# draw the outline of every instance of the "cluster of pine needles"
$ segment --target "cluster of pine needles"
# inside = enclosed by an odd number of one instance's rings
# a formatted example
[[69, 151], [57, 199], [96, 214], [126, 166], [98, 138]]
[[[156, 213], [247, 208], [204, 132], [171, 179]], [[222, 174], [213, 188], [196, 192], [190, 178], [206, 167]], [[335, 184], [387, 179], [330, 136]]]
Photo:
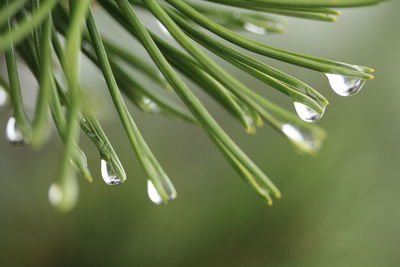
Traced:
[[[366, 80], [373, 78], [371, 68], [343, 63], [293, 52], [270, 46], [243, 36], [239, 31], [246, 30], [255, 34], [281, 33], [285, 27], [280, 15], [331, 22], [335, 20], [339, 12], [330, 8], [377, 4], [378, 0], [159, 0], [0, 0], [0, 53], [5, 55], [7, 75], [0, 75], [0, 95], [6, 96], [12, 113], [6, 125], [6, 136], [10, 142], [26, 144], [36, 149], [43, 146], [50, 127], [49, 115], [64, 145], [64, 150], [55, 179], [49, 189], [49, 201], [62, 211], [70, 210], [76, 203], [78, 196], [78, 174], [91, 181], [92, 177], [88, 168], [86, 157], [79, 145], [79, 137], [81, 132], [87, 135], [99, 151], [101, 158], [101, 171], [104, 181], [111, 186], [125, 182], [126, 176], [123, 166], [88, 102], [88, 97], [79, 80], [81, 54], [94, 63], [102, 73], [114, 105], [129, 141], [147, 175], [149, 198], [157, 204], [166, 203], [177, 197], [175, 187], [149, 148], [125, 102], [130, 101], [145, 112], [158, 113], [178, 118], [201, 127], [232, 166], [255, 191], [271, 206], [273, 197], [280, 198], [282, 194], [273, 183], [236, 144], [222, 128], [182, 79], [181, 75], [190, 80], [226, 109], [241, 124], [248, 133], [253, 133], [266, 122], [284, 136], [300, 151], [312, 155], [318, 151], [325, 136], [324, 130], [312, 123], [321, 118], [328, 103], [325, 97], [309, 85], [251, 56], [249, 52], [326, 74], [333, 90], [342, 96], [351, 95], [359, 91]], [[286, 95], [293, 104], [297, 115], [274, 103], [250, 88], [219, 65], [204, 49], [212, 53], [262, 82]], [[154, 65], [112, 39], [108, 39], [99, 32], [93, 13], [100, 10], [111, 17], [143, 46]], [[28, 118], [24, 107], [18, 67], [21, 63], [26, 65], [37, 81], [38, 86], [36, 102], [32, 119]], [[163, 37], [147, 28], [138, 15], [138, 9], [147, 11], [169, 36]], [[144, 84], [142, 77], [149, 79], [161, 89], [173, 90], [182, 101], [185, 107]], [[137, 75], [130, 74], [133, 69]], [[170, 38], [176, 40], [173, 45]]]

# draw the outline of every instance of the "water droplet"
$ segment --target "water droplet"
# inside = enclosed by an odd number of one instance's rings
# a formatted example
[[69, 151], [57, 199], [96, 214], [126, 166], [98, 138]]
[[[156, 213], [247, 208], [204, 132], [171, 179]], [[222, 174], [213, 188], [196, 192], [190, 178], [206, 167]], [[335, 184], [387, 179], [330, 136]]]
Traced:
[[153, 181], [148, 180], [147, 183], [147, 191], [149, 199], [154, 203], [158, 205], [162, 204], [163, 201], [161, 196], [159, 194], [157, 190], [152, 182]]
[[6, 137], [9, 142], [13, 144], [23, 144], [24, 142], [22, 133], [17, 129], [15, 117], [11, 116], [7, 122], [6, 127]]
[[154, 102], [154, 101], [147, 97], [143, 97], [142, 100], [143, 103], [149, 112], [158, 113], [162, 110], [161, 109], [158, 105], [158, 104]]
[[[365, 80], [361, 78], [357, 77], [346, 76], [338, 74], [327, 73], [325, 74], [329, 81], [331, 87], [338, 95], [345, 96], [350, 96], [355, 94], [360, 91], [365, 83]], [[350, 66], [359, 71], [364, 71], [363, 69], [357, 66]]]
[[162, 32], [164, 34], [168, 37], [172, 39], [174, 39], [173, 37], [165, 26], [158, 20], [157, 19], [157, 24], [160, 29]]
[[254, 33], [254, 34], [265, 35], [267, 32], [265, 28], [261, 27], [251, 23], [247, 22], [243, 25], [243, 28], [249, 32]]
[[71, 210], [75, 205], [78, 199], [79, 191], [78, 183], [75, 174], [70, 174], [71, 176], [66, 177], [65, 180], [60, 183], [54, 181], [50, 186], [48, 192], [48, 198], [50, 203], [55, 207], [61, 211], [65, 212]]
[[56, 206], [61, 202], [63, 198], [63, 194], [62, 190], [58, 184], [54, 183], [49, 187], [48, 196], [48, 198], [51, 204], [55, 206]]
[[245, 115], [244, 117], [244, 121], [249, 124], [254, 124], [254, 120], [252, 116], [248, 115]]
[[303, 151], [310, 153], [314, 153], [320, 149], [322, 143], [320, 138], [316, 138], [312, 133], [311, 131], [302, 131], [297, 127], [289, 123], [286, 123], [282, 125], [282, 132], [288, 137], [290, 141]]
[[5, 88], [0, 87], [0, 107], [4, 106], [4, 104], [5, 106], [8, 100], [8, 93], [3, 89]]
[[323, 113], [321, 114], [316, 112], [305, 105], [299, 102], [293, 102], [296, 112], [301, 119], [307, 122], [315, 122], [319, 120], [322, 117]]
[[122, 183], [121, 179], [115, 173], [111, 165], [107, 160], [103, 159], [101, 159], [101, 174], [103, 179], [106, 184], [114, 186]]
[[244, 115], [243, 119], [245, 123], [246, 128], [246, 132], [250, 134], [254, 134], [256, 133], [256, 129], [255, 122], [252, 116], [248, 115]]

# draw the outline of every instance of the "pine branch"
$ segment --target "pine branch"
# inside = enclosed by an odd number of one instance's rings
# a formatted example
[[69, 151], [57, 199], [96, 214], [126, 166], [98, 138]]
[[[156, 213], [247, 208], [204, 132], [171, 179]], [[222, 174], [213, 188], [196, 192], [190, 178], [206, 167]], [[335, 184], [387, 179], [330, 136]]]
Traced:
[[[76, 1], [46, 0], [1, 0], [0, 5], [0, 52], [5, 54], [8, 78], [0, 77], [0, 104], [13, 109], [13, 115], [9, 118], [6, 129], [7, 139], [13, 143], [22, 143], [39, 150], [44, 144], [48, 130], [48, 118], [49, 114], [65, 147], [56, 178], [49, 189], [49, 201], [62, 211], [67, 211], [74, 207], [78, 197], [79, 186], [77, 172], [89, 181], [93, 179], [89, 171], [85, 154], [79, 146], [80, 131], [85, 133], [99, 151], [102, 179], [109, 185], [123, 184], [127, 177], [124, 168], [88, 101], [79, 79], [81, 53], [101, 71], [118, 115], [133, 150], [147, 175], [149, 198], [156, 204], [167, 203], [175, 198], [177, 194], [173, 184], [150, 149], [134, 120], [134, 114], [127, 109], [123, 94], [143, 112], [166, 115], [192, 123], [201, 127], [231, 165], [254, 190], [271, 206], [273, 197], [280, 198], [281, 194], [278, 188], [234, 142], [180, 77], [179, 72], [195, 83], [242, 124], [247, 132], [252, 134], [266, 122], [290, 141], [298, 151], [314, 156], [321, 146], [326, 134], [315, 122], [323, 117], [328, 101], [323, 95], [300, 79], [292, 76], [266, 63], [235, 47], [325, 74], [333, 90], [339, 95], [346, 96], [356, 94], [367, 80], [372, 79], [373, 68], [348, 64], [286, 50], [255, 41], [240, 34], [243, 29], [255, 34], [283, 33], [285, 29], [285, 21], [279, 15], [331, 22], [336, 21], [340, 12], [331, 8], [360, 6], [378, 4], [380, 0], [220, 0], [195, 1], [179, 0], [99, 0], [97, 4], [143, 46], [153, 63], [148, 63], [133, 51], [123, 48], [117, 41], [103, 37], [97, 26], [92, 10], [95, 3], [89, 0]], [[202, 50], [200, 46], [274, 89], [283, 93], [294, 106], [297, 116], [257, 93], [227, 71]], [[38, 82], [38, 94], [32, 121], [28, 119], [24, 106], [17, 63], [18, 56], [30, 70]], [[166, 33], [178, 43], [180, 47], [172, 46], [163, 38], [151, 31], [136, 15], [139, 8], [148, 12]], [[179, 105], [156, 90], [166, 90], [170, 95], [174, 90], [186, 107]], [[154, 91], [140, 80], [144, 75], [159, 87]], [[60, 64], [64, 82], [55, 72], [57, 60]], [[214, 35], [228, 41], [223, 42]]]

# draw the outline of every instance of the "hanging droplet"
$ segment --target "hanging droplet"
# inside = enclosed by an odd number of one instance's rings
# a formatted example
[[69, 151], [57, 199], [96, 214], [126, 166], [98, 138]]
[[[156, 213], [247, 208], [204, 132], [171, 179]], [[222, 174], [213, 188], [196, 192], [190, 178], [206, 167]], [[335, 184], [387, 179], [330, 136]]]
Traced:
[[158, 105], [158, 104], [154, 102], [154, 101], [147, 97], [143, 97], [142, 100], [144, 107], [145, 105], [144, 109], [148, 111], [146, 112], [158, 113], [162, 110], [161, 109]]
[[5, 90], [5, 89], [0, 86], [0, 107], [5, 106], [8, 101], [8, 94]]
[[172, 39], [174, 39], [173, 37], [165, 26], [158, 20], [157, 19], [157, 24], [162, 32], [164, 34], [168, 37]]
[[162, 204], [163, 201], [162, 198], [155, 187], [151, 180], [148, 180], [147, 183], [147, 193], [150, 200], [154, 203], [158, 205]]
[[[355, 94], [360, 91], [365, 83], [365, 80], [361, 78], [341, 75], [339, 74], [325, 73], [325, 74], [329, 81], [331, 87], [338, 95], [345, 96], [350, 96]], [[364, 72], [364, 69], [358, 66], [354, 65], [349, 65], [349, 66], [358, 71]]]
[[258, 26], [252, 23], [246, 22], [243, 26], [243, 28], [249, 32], [256, 34], [263, 35], [265, 35], [267, 32], [265, 28], [263, 27]]
[[13, 144], [24, 144], [23, 135], [20, 130], [18, 130], [16, 125], [16, 121], [15, 117], [11, 116], [7, 122], [6, 127], [6, 137], [9, 142]]
[[307, 122], [315, 122], [319, 120], [323, 115], [323, 113], [321, 114], [316, 112], [305, 105], [299, 102], [293, 102], [296, 112], [301, 119]]
[[305, 152], [313, 154], [317, 151], [318, 151], [321, 146], [322, 143], [321, 138], [314, 137], [312, 131], [303, 131], [301, 130], [297, 127], [289, 123], [286, 123], [282, 125], [282, 132], [288, 137], [290, 141], [294, 144], [301, 150]]
[[60, 182], [53, 182], [50, 186], [48, 192], [48, 198], [50, 203], [59, 210], [63, 212], [69, 211], [76, 205], [78, 198], [79, 192], [79, 188], [77, 179], [75, 174], [68, 174], [71, 176], [67, 176], [64, 181]]
[[58, 184], [54, 183], [50, 185], [48, 193], [48, 198], [50, 202], [53, 206], [57, 206], [61, 202], [63, 198], [63, 194], [62, 190]]
[[246, 132], [250, 134], [255, 134], [257, 129], [256, 128], [255, 122], [252, 116], [248, 115], [244, 115], [244, 117], [243, 117], [246, 127]]
[[106, 184], [113, 186], [118, 185], [122, 183], [121, 178], [116, 175], [111, 165], [108, 160], [102, 159], [101, 160], [101, 174], [103, 179]]

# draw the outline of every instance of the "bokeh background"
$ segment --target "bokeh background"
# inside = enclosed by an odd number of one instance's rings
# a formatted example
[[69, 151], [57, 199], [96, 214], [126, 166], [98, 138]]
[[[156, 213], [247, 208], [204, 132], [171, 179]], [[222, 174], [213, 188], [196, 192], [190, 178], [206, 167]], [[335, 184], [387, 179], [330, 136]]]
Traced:
[[[100, 160], [94, 148], [87, 139], [82, 138], [82, 146], [86, 150], [92, 172], [97, 179], [91, 184], [82, 179], [79, 205], [70, 214], [60, 214], [51, 207], [47, 200], [48, 186], [55, 175], [62, 147], [57, 136], [52, 135], [43, 151], [33, 151], [25, 147], [13, 147], [5, 141], [4, 130], [0, 135], [0, 266], [365, 266], [400, 266], [400, 213], [398, 205], [400, 200], [400, 146], [398, 140], [400, 136], [400, 47], [399, 17], [400, 1], [389, 1], [378, 6], [345, 10], [337, 23], [326, 23], [295, 19], [288, 19], [288, 32], [282, 35], [250, 36], [266, 43], [300, 52], [351, 63], [370, 66], [376, 69], [376, 79], [369, 81], [358, 95], [347, 98], [337, 96], [330, 90], [326, 79], [320, 74], [267, 59], [263, 60], [299, 77], [321, 91], [332, 102], [320, 123], [329, 134], [321, 153], [312, 158], [297, 154], [286, 140], [266, 126], [254, 136], [247, 136], [236, 122], [224, 111], [202, 93], [194, 89], [229, 133], [282, 190], [284, 197], [270, 208], [242, 181], [201, 130], [191, 125], [159, 116], [143, 114], [132, 106], [132, 112], [151, 147], [175, 183], [180, 197], [167, 206], [156, 206], [149, 201], [146, 194], [146, 178], [125, 136], [99, 75], [89, 69], [90, 75], [85, 75], [85, 82], [90, 87], [105, 94], [95, 99], [106, 130], [122, 159], [128, 174], [128, 180], [123, 186], [109, 187], [101, 181], [99, 167]], [[287, 99], [229, 66], [225, 66], [245, 82], [277, 102], [292, 108]], [[126, 45], [136, 47], [133, 41], [117, 30], [100, 12], [97, 17], [100, 24]], [[0, 124], [4, 127], [9, 111], [2, 109], [0, 113]], [[28, 77], [24, 77], [26, 90], [35, 87]]]

